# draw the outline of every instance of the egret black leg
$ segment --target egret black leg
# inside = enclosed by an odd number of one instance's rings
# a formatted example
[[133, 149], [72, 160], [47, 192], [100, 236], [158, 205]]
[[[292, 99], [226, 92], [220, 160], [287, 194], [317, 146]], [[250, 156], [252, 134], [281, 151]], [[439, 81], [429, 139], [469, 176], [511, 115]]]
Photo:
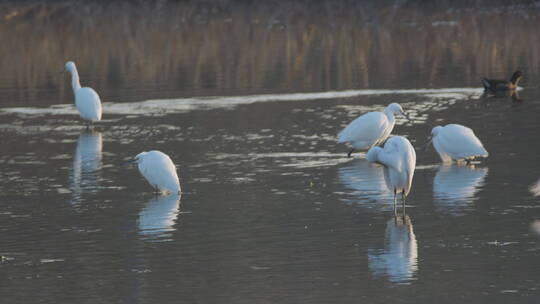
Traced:
[[393, 202], [394, 210], [394, 215], [397, 216], [397, 192], [398, 191], [394, 190], [394, 204]]
[[406, 202], [406, 198], [405, 191], [402, 191], [402, 210], [404, 216], [405, 214]]
[[351, 156], [351, 154], [356, 150], [354, 148], [350, 150], [347, 155], [349, 159]]

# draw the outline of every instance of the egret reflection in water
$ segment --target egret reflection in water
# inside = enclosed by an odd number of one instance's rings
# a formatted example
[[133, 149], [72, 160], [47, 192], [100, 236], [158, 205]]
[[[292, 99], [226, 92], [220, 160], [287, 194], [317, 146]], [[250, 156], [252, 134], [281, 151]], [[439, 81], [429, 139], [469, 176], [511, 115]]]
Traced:
[[530, 186], [529, 189], [530, 193], [534, 196], [540, 196], [540, 178], [539, 180]]
[[540, 220], [534, 220], [530, 225], [530, 230], [536, 234], [536, 235], [540, 236]]
[[149, 201], [143, 209], [139, 213], [138, 225], [139, 229], [139, 234], [145, 236], [152, 238], [162, 238], [169, 232], [174, 231], [174, 224], [176, 223], [179, 212], [181, 195], [173, 194], [165, 196], [158, 196]]
[[96, 191], [98, 187], [98, 181], [102, 166], [102, 136], [100, 132], [90, 130], [86, 130], [80, 134], [74, 154], [73, 159], [73, 165], [71, 177], [71, 189], [73, 196], [73, 201], [77, 203], [80, 199], [82, 193]]
[[488, 168], [476, 168], [473, 166], [442, 164], [434, 177], [433, 188], [434, 202], [438, 208], [455, 215], [459, 215], [465, 210], [470, 208], [471, 203], [475, 198], [476, 194], [484, 184], [484, 181], [488, 172]]
[[418, 247], [411, 220], [408, 215], [397, 215], [388, 221], [385, 233], [385, 241], [384, 248], [380, 249], [369, 248], [368, 253], [368, 260], [369, 268], [375, 276], [386, 276], [390, 282], [405, 282], [413, 279], [418, 269]]
[[383, 167], [379, 165], [370, 163], [364, 160], [355, 160], [348, 163], [348, 165], [340, 168], [338, 173], [340, 182], [348, 188], [354, 190], [353, 195], [362, 201], [373, 202], [389, 200], [393, 199], [388, 191], [384, 178]]

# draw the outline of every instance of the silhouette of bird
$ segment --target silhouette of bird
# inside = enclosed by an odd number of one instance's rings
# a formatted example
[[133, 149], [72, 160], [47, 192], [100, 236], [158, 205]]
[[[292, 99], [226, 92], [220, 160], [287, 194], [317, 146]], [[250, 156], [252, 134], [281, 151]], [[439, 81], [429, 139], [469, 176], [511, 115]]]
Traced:
[[516, 89], [520, 80], [522, 79], [523, 75], [521, 71], [515, 71], [509, 80], [495, 79], [482, 78], [481, 80], [483, 85], [486, 92], [490, 92], [494, 93], [502, 91], [512, 90]]

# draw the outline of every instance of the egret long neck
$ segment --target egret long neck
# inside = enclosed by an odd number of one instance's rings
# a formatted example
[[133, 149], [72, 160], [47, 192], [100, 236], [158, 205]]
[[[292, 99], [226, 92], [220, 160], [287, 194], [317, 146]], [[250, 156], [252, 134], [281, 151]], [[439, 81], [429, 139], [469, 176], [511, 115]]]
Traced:
[[82, 88], [81, 87], [79, 79], [79, 75], [77, 70], [75, 67], [69, 72], [71, 72], [72, 82], [72, 87], [74, 94], [78, 89]]
[[382, 152], [382, 148], [378, 147], [373, 147], [369, 149], [366, 155], [366, 159], [370, 162], [379, 162], [379, 160], [378, 156], [380, 152], [381, 150]]
[[385, 109], [384, 113], [387, 117], [391, 125], [394, 125], [395, 121], [395, 118], [393, 112], [387, 109]]

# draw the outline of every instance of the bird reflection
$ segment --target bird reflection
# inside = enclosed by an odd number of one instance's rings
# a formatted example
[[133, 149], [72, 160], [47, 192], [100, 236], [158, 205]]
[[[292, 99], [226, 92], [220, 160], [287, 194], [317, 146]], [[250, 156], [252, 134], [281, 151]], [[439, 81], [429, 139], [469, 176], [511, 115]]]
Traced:
[[375, 276], [386, 276], [390, 282], [400, 283], [413, 279], [418, 269], [418, 247], [411, 220], [408, 215], [402, 215], [397, 215], [388, 221], [385, 233], [385, 244], [383, 249], [376, 249], [370, 248], [368, 252], [368, 260], [369, 268]]
[[102, 136], [100, 132], [87, 130], [80, 134], [75, 151], [73, 159], [73, 168], [71, 176], [71, 191], [73, 195], [73, 202], [79, 202], [82, 193], [95, 191], [98, 187], [98, 181], [102, 166]]
[[513, 106], [515, 106], [520, 105], [523, 101], [523, 99], [519, 97], [519, 92], [516, 90], [505, 90], [507, 91], [489, 92], [490, 93], [484, 92], [485, 93], [481, 96], [485, 101], [492, 100], [503, 99], [507, 99], [511, 100]]
[[434, 178], [433, 186], [434, 202], [437, 206], [455, 215], [459, 215], [465, 209], [470, 208], [471, 201], [475, 199], [475, 195], [484, 184], [484, 181], [489, 168], [476, 168], [473, 166], [442, 164]]
[[384, 178], [383, 167], [379, 165], [373, 164], [363, 160], [356, 160], [351, 162], [346, 166], [340, 168], [338, 173], [340, 182], [348, 188], [355, 190], [352, 194], [361, 200], [368, 201], [374, 201], [389, 200], [393, 197], [390, 192], [388, 192]]
[[532, 184], [529, 188], [530, 193], [534, 196], [540, 196], [540, 181], [539, 179], [536, 183]]
[[172, 194], [165, 196], [159, 196], [149, 201], [145, 207], [139, 212], [139, 218], [138, 222], [139, 230], [139, 234], [151, 238], [162, 238], [167, 237], [168, 233], [174, 230], [174, 224], [176, 223], [179, 212], [181, 195], [176, 194]]
[[540, 236], [540, 220], [534, 220], [530, 225], [530, 227], [531, 231], [535, 233], [539, 236]]

